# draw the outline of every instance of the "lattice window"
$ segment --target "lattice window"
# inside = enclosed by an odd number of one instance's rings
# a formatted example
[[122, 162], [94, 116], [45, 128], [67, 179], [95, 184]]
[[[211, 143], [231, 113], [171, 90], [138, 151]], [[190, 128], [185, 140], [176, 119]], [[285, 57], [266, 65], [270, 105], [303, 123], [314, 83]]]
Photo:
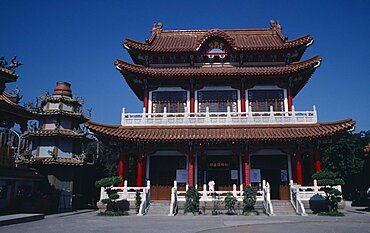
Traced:
[[236, 112], [238, 111], [237, 104], [238, 97], [237, 96], [237, 91], [199, 91], [198, 94], [198, 111], [201, 112], [206, 112], [206, 109], [208, 106], [209, 112], [227, 112], [227, 108], [229, 105], [231, 113], [232, 112]]
[[284, 109], [284, 95], [283, 90], [249, 90], [248, 93], [248, 99], [253, 111], [256, 112], [265, 112], [270, 111], [270, 106], [272, 106], [274, 111], [283, 111]]
[[173, 113], [184, 112], [185, 110], [187, 98], [187, 92], [185, 91], [157, 91], [152, 93], [152, 105], [153, 113], [163, 113], [165, 107], [167, 108], [167, 112], [169, 113]]

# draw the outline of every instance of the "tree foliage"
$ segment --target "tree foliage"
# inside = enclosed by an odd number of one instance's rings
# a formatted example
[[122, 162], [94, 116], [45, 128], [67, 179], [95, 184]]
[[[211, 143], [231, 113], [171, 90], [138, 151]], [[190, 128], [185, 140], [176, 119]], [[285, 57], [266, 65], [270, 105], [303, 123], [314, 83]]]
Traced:
[[94, 163], [101, 174], [101, 177], [106, 177], [113, 176], [117, 175], [118, 168], [118, 164], [119, 148], [115, 146], [110, 146], [103, 143], [99, 142], [99, 151], [97, 156], [97, 148], [98, 142], [97, 144], [96, 140], [85, 145], [84, 147], [85, 161]]
[[353, 175], [358, 174], [362, 171], [362, 169], [364, 162], [364, 157], [363, 150], [365, 145], [369, 143], [370, 139], [370, 131], [365, 132], [363, 131], [359, 133], [346, 132], [341, 135], [337, 141], [332, 144], [325, 146], [322, 150], [322, 158], [321, 158], [323, 169], [332, 171], [339, 178], [346, 180]]

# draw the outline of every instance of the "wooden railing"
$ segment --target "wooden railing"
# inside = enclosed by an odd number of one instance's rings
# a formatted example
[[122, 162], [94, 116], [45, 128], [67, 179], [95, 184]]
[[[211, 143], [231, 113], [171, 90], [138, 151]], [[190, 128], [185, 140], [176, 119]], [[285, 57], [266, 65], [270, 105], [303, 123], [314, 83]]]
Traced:
[[271, 105], [269, 112], [252, 112], [250, 107], [248, 112], [231, 112], [229, 107], [227, 108], [228, 112], [210, 112], [207, 107], [206, 112], [196, 113], [189, 113], [186, 107], [184, 113], [168, 113], [165, 107], [164, 113], [146, 113], [145, 107], [142, 113], [126, 113], [124, 107], [122, 110], [121, 125], [126, 126], [148, 126], [153, 125], [157, 126], [166, 125], [238, 125], [271, 124], [308, 124], [317, 123], [317, 113], [314, 105], [312, 111], [295, 111], [292, 105], [292, 111], [274, 111]]

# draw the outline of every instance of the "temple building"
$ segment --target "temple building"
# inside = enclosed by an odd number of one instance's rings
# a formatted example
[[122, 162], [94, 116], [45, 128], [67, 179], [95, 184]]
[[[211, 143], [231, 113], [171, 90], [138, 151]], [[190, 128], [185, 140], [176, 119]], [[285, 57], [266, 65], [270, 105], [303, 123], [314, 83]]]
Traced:
[[321, 169], [320, 160], [320, 146], [331, 141], [336, 134], [353, 128], [355, 123], [351, 118], [334, 122], [319, 122], [316, 106], [309, 110], [299, 110], [293, 105], [294, 99], [304, 87], [321, 63], [322, 59], [317, 56], [302, 60], [305, 50], [315, 42], [309, 34], [295, 39], [289, 39], [283, 33], [279, 22], [271, 21], [269, 28], [258, 29], [164, 30], [161, 23], [154, 23], [151, 37], [143, 42], [127, 39], [123, 41], [123, 46], [131, 56], [133, 63], [117, 59], [115, 65], [129, 86], [143, 104], [143, 111], [139, 113], [127, 113], [123, 108], [120, 125], [107, 125], [89, 121], [86, 126], [104, 141], [113, 142], [120, 147], [118, 174], [134, 186], [142, 186], [145, 180], [151, 180], [151, 199], [170, 199], [170, 189], [174, 180], [183, 185], [200, 186], [214, 180], [217, 190], [228, 190], [234, 184], [259, 186], [263, 179], [270, 183], [272, 198], [284, 199], [289, 196], [288, 184], [290, 179], [299, 184], [307, 184], [312, 182], [311, 175]]
[[22, 168], [15, 167], [15, 158], [28, 147], [28, 140], [21, 140], [21, 132], [27, 130], [27, 126], [28, 120], [35, 118], [34, 112], [28, 110], [19, 104], [21, 97], [19, 90], [10, 91], [6, 91], [6, 84], [16, 82], [20, 76], [14, 72], [20, 63], [15, 61], [15, 56], [9, 66], [4, 57], [0, 57], [0, 62], [0, 213], [13, 213], [33, 210], [27, 206], [29, 206], [26, 200], [21, 197], [27, 195], [37, 189], [37, 185], [41, 182], [42, 176], [32, 169]]
[[21, 166], [32, 167], [46, 177], [51, 187], [51, 190], [42, 190], [48, 193], [49, 197], [49, 207], [47, 212], [62, 212], [85, 207], [86, 201], [91, 203], [91, 197], [93, 194], [93, 187], [92, 177], [93, 167], [84, 161], [82, 154], [82, 144], [88, 140], [81, 125], [89, 119], [83, 114], [82, 109], [83, 104], [82, 99], [74, 98], [72, 94], [71, 84], [66, 82], [58, 82], [52, 95], [44, 94], [38, 101], [35, 111], [37, 115], [38, 123], [31, 126], [29, 130], [23, 134], [23, 137], [32, 141], [32, 156], [29, 158], [23, 158], [16, 162]]

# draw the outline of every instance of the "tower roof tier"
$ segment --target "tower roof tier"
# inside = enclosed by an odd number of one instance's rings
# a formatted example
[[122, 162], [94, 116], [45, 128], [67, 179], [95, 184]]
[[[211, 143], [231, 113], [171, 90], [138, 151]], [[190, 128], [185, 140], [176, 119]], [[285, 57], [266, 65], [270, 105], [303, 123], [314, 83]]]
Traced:
[[299, 73], [313, 68], [317, 68], [320, 64], [322, 58], [315, 56], [306, 60], [285, 65], [265, 66], [232, 66], [222, 65], [191, 67], [148, 67], [129, 63], [118, 59], [115, 63], [117, 69], [123, 73], [135, 75], [137, 77], [153, 79], [172, 79], [177, 78], [184, 79], [197, 77], [198, 78], [230, 77], [237, 77], [246, 76], [247, 78], [258, 77], [270, 77], [285, 76]]
[[294, 96], [302, 89], [316, 69], [321, 63], [321, 57], [315, 56], [304, 61], [296, 62], [284, 65], [266, 66], [229, 66], [225, 65], [221, 66], [210, 66], [188, 67], [148, 67], [129, 63], [118, 59], [115, 63], [117, 68], [125, 78], [128, 84], [134, 91], [138, 98], [142, 100], [144, 84], [143, 79], [154, 80], [169, 80], [202, 79], [236, 79], [245, 78], [251, 80], [268, 80], [275, 81], [279, 80], [287, 82], [291, 82], [292, 95]]
[[351, 119], [347, 119], [342, 121], [325, 123], [286, 125], [288, 124], [264, 125], [239, 125], [232, 126], [228, 125], [224, 126], [201, 126], [197, 125], [191, 126], [144, 126], [132, 127], [105, 125], [89, 121], [86, 125], [92, 131], [102, 136], [112, 138], [118, 140], [145, 142], [169, 142], [196, 141], [200, 142], [204, 141], [211, 142], [242, 141], [254, 141], [259, 142], [278, 141], [310, 140], [330, 137], [337, 133], [345, 131], [354, 128], [355, 122]]
[[60, 157], [56, 158], [50, 157], [37, 157], [39, 158], [25, 159], [21, 159], [17, 161], [17, 164], [29, 164], [38, 165], [36, 164], [45, 165], [60, 165], [73, 166], [92, 165], [88, 163], [87, 163], [82, 160], [81, 160], [74, 158], [66, 158]]
[[19, 75], [16, 74], [12, 71], [2, 67], [0, 67], [0, 82], [2, 81], [6, 83], [9, 82], [14, 82], [18, 79]]
[[30, 137], [60, 137], [79, 138], [85, 138], [85, 137], [84, 133], [71, 130], [38, 130], [34, 131], [27, 131], [25, 134], [21, 135], [25, 138]]
[[59, 115], [64, 116], [71, 117], [79, 119], [80, 124], [81, 123], [85, 122], [89, 120], [90, 119], [82, 114], [84, 113], [79, 112], [75, 112], [63, 110], [53, 109], [49, 109], [51, 110], [44, 110], [41, 112], [35, 112], [39, 117], [44, 116], [52, 116]]
[[159, 30], [152, 34], [152, 37], [144, 42], [140, 42], [132, 39], [125, 39], [123, 42], [124, 47], [130, 50], [134, 50], [144, 52], [167, 53], [176, 52], [197, 52], [204, 43], [213, 38], [220, 38], [226, 42], [234, 51], [267, 51], [290, 50], [308, 46], [313, 43], [313, 39], [309, 34], [289, 41], [288, 38], [282, 34], [281, 28], [275, 25], [270, 28], [258, 29], [242, 29], [232, 30], [228, 29], [224, 30], [220, 29], [202, 30], [169, 30], [165, 31]]

